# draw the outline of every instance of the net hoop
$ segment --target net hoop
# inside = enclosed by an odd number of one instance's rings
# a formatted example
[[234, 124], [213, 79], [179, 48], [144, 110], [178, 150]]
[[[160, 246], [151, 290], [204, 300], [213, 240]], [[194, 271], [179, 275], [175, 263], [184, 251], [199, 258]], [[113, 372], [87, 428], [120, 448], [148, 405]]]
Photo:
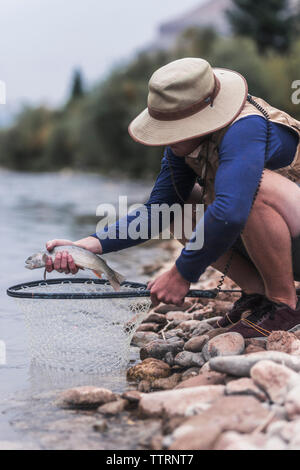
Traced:
[[[108, 281], [100, 279], [82, 278], [58, 278], [54, 279], [50, 279], [46, 281], [42, 280], [28, 282], [19, 284], [12, 286], [7, 289], [7, 295], [16, 298], [43, 299], [53, 299], [57, 300], [62, 299], [106, 299], [139, 298], [137, 297], [144, 298], [150, 297], [150, 292], [145, 284], [129, 281], [125, 281], [120, 285], [131, 289], [130, 291], [108, 292], [77, 293], [33, 292], [26, 292], [26, 289], [33, 287], [42, 287], [47, 285], [78, 284], [87, 283], [85, 284], [110, 285]], [[190, 290], [185, 297], [192, 298], [203, 298], [214, 299], [218, 294], [217, 288], [210, 290]], [[242, 291], [236, 290], [222, 291], [223, 292], [235, 292], [239, 293]]]

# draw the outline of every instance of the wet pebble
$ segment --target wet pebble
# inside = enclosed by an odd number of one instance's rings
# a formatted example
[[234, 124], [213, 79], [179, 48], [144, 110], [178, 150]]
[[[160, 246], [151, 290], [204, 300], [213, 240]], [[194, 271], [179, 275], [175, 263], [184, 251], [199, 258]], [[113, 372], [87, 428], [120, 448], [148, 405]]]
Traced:
[[193, 337], [185, 343], [184, 348], [186, 351], [195, 352], [193, 353], [201, 352], [205, 344], [209, 341], [209, 337], [207, 335], [203, 335], [201, 336], [197, 336]]
[[171, 370], [169, 365], [162, 361], [157, 359], [151, 358], [147, 358], [141, 363], [134, 366], [127, 370], [127, 376], [128, 380], [138, 381], [145, 380], [153, 380], [157, 378], [163, 378], [171, 376]]
[[197, 367], [201, 367], [204, 365], [205, 361], [201, 353], [194, 353], [187, 351], [183, 351], [176, 355], [175, 359], [174, 360], [175, 364], [179, 366], [184, 368]]

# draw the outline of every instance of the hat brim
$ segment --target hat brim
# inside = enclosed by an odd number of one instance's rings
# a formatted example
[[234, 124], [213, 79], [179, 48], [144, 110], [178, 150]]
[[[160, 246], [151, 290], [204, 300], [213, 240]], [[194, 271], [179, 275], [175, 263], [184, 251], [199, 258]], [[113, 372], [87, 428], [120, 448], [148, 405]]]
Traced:
[[214, 101], [213, 107], [209, 106], [197, 113], [183, 119], [168, 121], [160, 121], [150, 116], [147, 108], [134, 119], [130, 124], [128, 130], [131, 137], [137, 142], [150, 146], [164, 146], [207, 135], [223, 128], [230, 124], [239, 115], [245, 104], [248, 93], [248, 87], [246, 79], [237, 72], [228, 69], [214, 68], [213, 71], [222, 84], [220, 90]]

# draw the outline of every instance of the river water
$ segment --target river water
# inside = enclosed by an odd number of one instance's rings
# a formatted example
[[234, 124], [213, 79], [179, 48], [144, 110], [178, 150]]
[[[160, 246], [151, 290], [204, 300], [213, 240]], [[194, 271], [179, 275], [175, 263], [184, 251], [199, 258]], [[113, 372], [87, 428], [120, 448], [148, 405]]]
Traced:
[[[91, 380], [83, 375], [73, 376], [70, 383], [53, 372], [33, 366], [28, 352], [27, 336], [23, 315], [15, 301], [6, 295], [6, 289], [11, 285], [42, 278], [42, 270], [31, 271], [24, 269], [24, 260], [31, 254], [42, 248], [47, 240], [55, 238], [79, 239], [95, 232], [95, 208], [101, 203], [110, 203], [117, 204], [118, 195], [127, 195], [130, 203], [140, 203], [146, 200], [151, 188], [149, 184], [131, 181], [107, 179], [98, 175], [88, 174], [81, 175], [70, 172], [37, 174], [26, 174], [0, 170], [1, 239], [0, 302], [0, 341], [6, 344], [6, 365], [0, 365], [0, 449], [2, 441], [16, 442], [34, 440], [35, 433], [32, 428], [38, 419], [40, 428], [49, 418], [47, 393], [72, 385], [82, 385]], [[144, 282], [147, 278], [143, 273], [141, 261], [146, 264], [165, 259], [168, 255], [158, 244], [150, 248], [142, 246], [106, 256], [113, 268], [117, 269], [130, 280]], [[113, 377], [101, 377], [101, 385], [120, 392], [127, 387], [125, 376], [123, 372]], [[132, 361], [137, 360], [137, 351], [133, 349], [131, 353]], [[39, 418], [34, 420], [35, 408], [37, 401]], [[34, 445], [38, 448], [42, 448], [37, 439]], [[58, 272], [48, 277], [59, 277]]]

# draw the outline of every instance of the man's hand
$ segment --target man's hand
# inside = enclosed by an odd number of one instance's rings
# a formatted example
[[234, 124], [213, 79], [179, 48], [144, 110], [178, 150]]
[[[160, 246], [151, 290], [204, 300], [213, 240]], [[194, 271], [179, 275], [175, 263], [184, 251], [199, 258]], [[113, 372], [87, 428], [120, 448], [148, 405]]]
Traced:
[[[61, 273], [70, 274], [68, 273], [76, 274], [80, 267], [76, 266], [72, 257], [67, 251], [56, 254], [54, 262], [48, 256], [46, 263], [46, 271], [49, 272], [56, 270]], [[49, 252], [51, 252], [55, 246], [65, 246], [72, 245], [84, 248], [94, 253], [98, 254], [102, 254], [102, 248], [99, 240], [94, 237], [87, 237], [87, 238], [74, 242], [69, 240], [61, 239], [57, 239], [46, 242], [46, 247]]]
[[166, 304], [183, 305], [184, 299], [190, 288], [190, 282], [185, 280], [178, 271], [175, 264], [172, 269], [163, 274], [155, 280], [148, 283], [148, 288], [151, 292], [151, 299], [153, 306], [157, 306], [161, 302]]

